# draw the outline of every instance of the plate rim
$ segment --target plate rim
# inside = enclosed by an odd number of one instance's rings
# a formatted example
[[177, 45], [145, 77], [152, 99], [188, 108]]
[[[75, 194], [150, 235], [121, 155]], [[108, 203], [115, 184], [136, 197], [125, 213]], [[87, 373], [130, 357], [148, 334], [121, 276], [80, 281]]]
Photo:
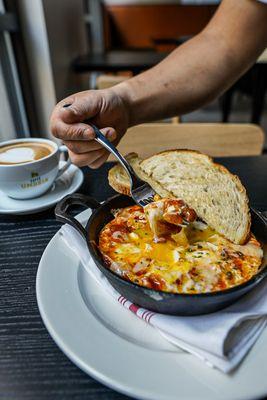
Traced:
[[[79, 353], [78, 355], [69, 347], [55, 330], [49, 319], [49, 317], [46, 313], [45, 308], [42, 302], [40, 290], [41, 284], [41, 278], [40, 278], [42, 266], [45, 258], [47, 254], [53, 246], [53, 242], [60, 235], [58, 231], [49, 242], [40, 260], [36, 277], [36, 290], [37, 302], [40, 313], [45, 326], [51, 336], [57, 345], [66, 356], [79, 368], [87, 374], [88, 374], [102, 384], [120, 393], [133, 397], [137, 399], [150, 400], [155, 398], [147, 393], [140, 393], [140, 387], [137, 392], [139, 393], [133, 392], [133, 388], [127, 386], [118, 381], [115, 382], [107, 376], [98, 371], [92, 366], [80, 359]], [[255, 393], [255, 397], [260, 398], [267, 395], [267, 386], [265, 391]], [[77, 215], [79, 221], [92, 210], [88, 210], [88, 209]], [[251, 395], [244, 395], [236, 397], [238, 399], [247, 400], [251, 400]], [[203, 397], [197, 397], [193, 394], [190, 399], [199, 399]], [[166, 394], [166, 398], [173, 399], [170, 395]], [[79, 268], [79, 264], [75, 267], [77, 272]], [[88, 313], [90, 313], [85, 304], [84, 305]], [[177, 363], [177, 371], [179, 371], [179, 366]], [[161, 396], [158, 398], [164, 400]], [[208, 391], [212, 391], [210, 387]], [[145, 349], [143, 350], [147, 351], [149, 350]]]
[[[124, 385], [119, 382], [113, 383], [111, 379], [106, 376], [101, 376], [101, 373], [97, 373], [97, 371], [92, 367], [85, 363], [80, 360], [79, 356], [75, 355], [75, 353], [65, 345], [64, 341], [59, 337], [49, 320], [44, 309], [41, 298], [40, 291], [41, 280], [40, 277], [41, 266], [43, 258], [45, 258], [46, 254], [50, 249], [53, 245], [53, 241], [57, 235], [59, 237], [59, 230], [49, 242], [44, 251], [39, 264], [36, 276], [36, 295], [38, 308], [43, 322], [48, 332], [51, 336], [54, 341], [63, 353], [79, 368], [85, 373], [92, 377], [97, 381], [119, 393], [129, 396], [134, 399], [147, 400], [154, 400], [154, 397], [146, 396], [145, 393], [138, 395], [135, 394], [130, 387], [128, 388]], [[83, 214], [88, 213], [89, 210], [85, 210], [76, 216], [80, 219]], [[78, 272], [79, 266], [76, 267], [76, 272]], [[164, 400], [162, 397], [160, 400]]]

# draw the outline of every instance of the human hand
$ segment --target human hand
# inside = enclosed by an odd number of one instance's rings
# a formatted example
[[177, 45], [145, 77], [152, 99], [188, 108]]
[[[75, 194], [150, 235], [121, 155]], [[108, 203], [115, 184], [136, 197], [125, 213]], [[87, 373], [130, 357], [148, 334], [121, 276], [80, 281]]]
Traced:
[[112, 88], [104, 90], [90, 90], [74, 94], [59, 102], [55, 107], [52, 113], [50, 122], [53, 135], [57, 138], [61, 139], [68, 148], [71, 161], [78, 166], [88, 166], [92, 168], [99, 168], [107, 159], [110, 153], [94, 140], [95, 135], [93, 129], [83, 121], [88, 119], [99, 128], [106, 137], [116, 145], [124, 134], [128, 127], [129, 117], [127, 106], [121, 97]]

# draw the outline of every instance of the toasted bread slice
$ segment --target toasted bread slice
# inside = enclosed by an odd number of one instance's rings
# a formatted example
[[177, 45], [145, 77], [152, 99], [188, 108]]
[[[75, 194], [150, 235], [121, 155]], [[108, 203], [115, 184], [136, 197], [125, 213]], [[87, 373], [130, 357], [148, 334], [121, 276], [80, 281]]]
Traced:
[[[109, 183], [111, 187], [118, 192], [122, 194], [129, 195], [130, 197], [130, 181], [126, 172], [123, 167], [119, 164], [117, 164], [112, 168], [110, 170], [108, 176]], [[133, 168], [135, 172], [141, 179], [145, 179], [145, 175], [141, 178], [142, 172], [139, 167], [139, 163], [143, 160], [141, 159], [140, 159], [136, 153], [129, 153], [129, 154], [125, 156], [125, 157], [129, 163], [130, 163]]]
[[[171, 197], [183, 199], [186, 203], [196, 211], [197, 215], [211, 227], [231, 241], [237, 244], [241, 244], [245, 243], [249, 235], [251, 222], [247, 196], [246, 191], [238, 177], [232, 174], [223, 166], [213, 162], [212, 158], [196, 151], [186, 150], [170, 150], [159, 153], [142, 161], [136, 154], [132, 153], [128, 156], [128, 160], [131, 164], [139, 177], [150, 184], [157, 193], [162, 197]], [[115, 166], [109, 172], [109, 184], [117, 191], [124, 194], [130, 195], [130, 189], [129, 180], [124, 170], [119, 166]]]
[[[109, 170], [108, 177], [109, 183], [111, 187], [119, 193], [124, 194], [130, 196], [130, 182], [127, 174], [120, 164], [117, 164]], [[145, 181], [149, 183], [160, 196], [168, 198], [173, 197], [173, 195], [155, 182], [155, 181], [150, 180], [148, 176], [140, 169], [140, 164], [143, 160], [135, 153], [130, 153], [124, 157], [130, 163], [138, 177]]]

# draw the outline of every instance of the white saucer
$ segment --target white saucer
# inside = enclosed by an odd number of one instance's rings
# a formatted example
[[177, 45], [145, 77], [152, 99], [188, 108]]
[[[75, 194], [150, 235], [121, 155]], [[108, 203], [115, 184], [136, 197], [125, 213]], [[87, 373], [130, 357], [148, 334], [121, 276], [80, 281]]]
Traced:
[[[265, 330], [244, 361], [234, 374], [227, 375], [210, 368], [193, 356], [182, 351], [165, 340], [156, 330], [127, 310], [110, 296], [79, 263], [77, 259], [62, 239], [61, 235], [57, 233], [46, 248], [39, 265], [36, 285], [38, 306], [43, 320], [52, 337], [65, 354], [81, 369], [102, 383], [120, 392], [139, 399], [160, 400], [187, 400], [248, 399], [264, 397], [267, 393], [266, 366], [267, 338], [267, 330]], [[87, 210], [80, 214], [78, 219], [83, 219], [91, 213]]]
[[[75, 165], [71, 165], [65, 173], [55, 182], [50, 190], [43, 195], [39, 197], [33, 199], [23, 200], [19, 200], [13, 199], [9, 197], [4, 193], [0, 190], [0, 214], [30, 214], [38, 212], [46, 209], [54, 205], [64, 197], [68, 194], [74, 193], [81, 185], [83, 181], [83, 174], [81, 170], [77, 167]], [[60, 168], [66, 163], [63, 161], [60, 162]]]

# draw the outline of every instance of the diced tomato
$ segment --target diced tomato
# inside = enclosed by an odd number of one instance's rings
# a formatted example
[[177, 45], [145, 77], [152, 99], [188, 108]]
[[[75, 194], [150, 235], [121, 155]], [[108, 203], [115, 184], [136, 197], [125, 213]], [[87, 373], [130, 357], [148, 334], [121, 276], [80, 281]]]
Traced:
[[164, 290], [166, 286], [164, 279], [159, 276], [155, 274], [150, 274], [147, 278], [150, 283], [152, 288], [156, 290]]
[[196, 218], [197, 216], [194, 210], [186, 205], [186, 204], [183, 200], [169, 199], [165, 199], [164, 202], [164, 211], [163, 218], [168, 222], [177, 225], [182, 224], [183, 220], [185, 220], [188, 222], [193, 222]]
[[226, 283], [224, 282], [226, 281], [224, 281], [220, 278], [217, 284], [217, 286], [221, 289], [226, 289], [227, 287]]
[[239, 258], [234, 258], [233, 261], [236, 267], [241, 268], [243, 263], [241, 259]]
[[167, 213], [163, 215], [164, 220], [170, 224], [179, 225], [183, 223], [183, 219], [182, 216], [176, 213]]
[[177, 226], [166, 221], [158, 221], [158, 228], [159, 232], [161, 229], [163, 233], [164, 231], [164, 236], [167, 236], [172, 234], [179, 233], [180, 232], [182, 228], [179, 226]]
[[185, 220], [189, 222], [192, 222], [196, 220], [197, 216], [196, 212], [192, 209], [188, 207], [184, 211], [183, 209], [182, 215]]

